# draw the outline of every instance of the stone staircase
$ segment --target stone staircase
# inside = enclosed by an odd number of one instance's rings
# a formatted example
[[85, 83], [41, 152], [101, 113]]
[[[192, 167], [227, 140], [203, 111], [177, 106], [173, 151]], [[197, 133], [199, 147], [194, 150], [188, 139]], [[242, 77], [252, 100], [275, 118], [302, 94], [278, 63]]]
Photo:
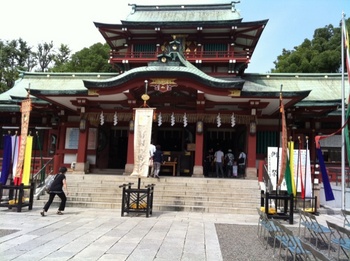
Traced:
[[[244, 214], [256, 214], [256, 208], [260, 206], [260, 193], [258, 180], [236, 179], [198, 178], [163, 176], [159, 180], [152, 178], [141, 178], [140, 189], [150, 184], [155, 184], [154, 190], [153, 207], [153, 211], [175, 211], [198, 212], [221, 213]], [[111, 209], [121, 209], [122, 194], [122, 190], [119, 186], [130, 182], [133, 183], [132, 188], [137, 188], [139, 178], [119, 175], [87, 174], [83, 175], [75, 174], [67, 174], [67, 182], [70, 194], [68, 195], [67, 207], [83, 207]], [[47, 199], [47, 195], [43, 195], [35, 204], [43, 204]], [[54, 200], [59, 203], [59, 198]]]

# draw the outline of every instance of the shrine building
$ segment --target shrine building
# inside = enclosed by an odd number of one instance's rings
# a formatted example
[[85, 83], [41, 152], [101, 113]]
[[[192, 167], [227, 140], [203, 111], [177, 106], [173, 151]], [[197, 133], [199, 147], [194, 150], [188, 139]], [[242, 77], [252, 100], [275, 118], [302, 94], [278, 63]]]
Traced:
[[[244, 73], [248, 67], [268, 20], [244, 22], [234, 2], [225, 4], [182, 5], [130, 5], [130, 13], [117, 24], [93, 23], [111, 48], [109, 62], [114, 67], [115, 73], [54, 73], [22, 72], [14, 87], [0, 95], [0, 122], [2, 135], [19, 131], [21, 121], [20, 102], [25, 99], [29, 90], [32, 106], [29, 127], [31, 134], [37, 134], [43, 155], [54, 159], [56, 167], [65, 165], [77, 173], [97, 173], [101, 170], [120, 171], [125, 175], [131, 175], [134, 162], [134, 109], [145, 105], [141, 97], [145, 92], [150, 96], [146, 106], [155, 109], [152, 136], [153, 144], [160, 144], [171, 169], [163, 168], [165, 175], [204, 177], [204, 157], [208, 150], [221, 148], [225, 153], [231, 148], [236, 158], [241, 149], [247, 153], [246, 172], [247, 178], [253, 179], [257, 178], [258, 161], [266, 159], [267, 147], [278, 146], [281, 128], [280, 102], [285, 106], [288, 135], [293, 140], [309, 141], [312, 161], [315, 156], [314, 135], [331, 133], [341, 127], [341, 74], [320, 74]], [[340, 148], [335, 143], [323, 145], [325, 160], [331, 162], [340, 162]]]

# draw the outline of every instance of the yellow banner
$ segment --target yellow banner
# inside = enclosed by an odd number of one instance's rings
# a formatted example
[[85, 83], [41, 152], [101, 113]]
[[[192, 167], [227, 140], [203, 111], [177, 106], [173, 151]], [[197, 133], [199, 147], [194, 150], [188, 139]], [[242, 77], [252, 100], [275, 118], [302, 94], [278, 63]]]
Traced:
[[296, 196], [297, 193], [295, 181], [295, 177], [294, 172], [295, 172], [294, 165], [294, 142], [290, 141], [289, 144], [289, 149], [290, 163], [291, 179], [293, 195]]
[[28, 136], [26, 142], [25, 152], [24, 163], [23, 172], [22, 183], [25, 185], [29, 185], [30, 181], [31, 160], [32, 154], [33, 136]]

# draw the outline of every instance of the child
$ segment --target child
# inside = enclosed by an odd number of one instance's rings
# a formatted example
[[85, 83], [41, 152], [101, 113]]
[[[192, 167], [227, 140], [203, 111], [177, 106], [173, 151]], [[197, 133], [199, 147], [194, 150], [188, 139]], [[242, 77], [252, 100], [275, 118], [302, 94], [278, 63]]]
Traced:
[[237, 163], [235, 160], [232, 167], [232, 173], [234, 178], [237, 177], [238, 172], [238, 168]]

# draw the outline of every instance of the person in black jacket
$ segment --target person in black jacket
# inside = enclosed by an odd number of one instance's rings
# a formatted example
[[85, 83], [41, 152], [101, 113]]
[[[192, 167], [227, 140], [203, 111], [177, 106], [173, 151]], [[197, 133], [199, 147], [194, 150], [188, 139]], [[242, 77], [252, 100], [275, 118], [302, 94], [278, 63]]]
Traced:
[[161, 166], [161, 164], [164, 162], [163, 157], [163, 153], [160, 145], [156, 145], [156, 151], [154, 152], [153, 159], [153, 164], [154, 168], [153, 177], [160, 179], [159, 178], [159, 174]]
[[40, 212], [41, 216], [45, 216], [45, 214], [48, 210], [54, 199], [56, 195], [61, 198], [61, 202], [59, 208], [57, 212], [58, 215], [63, 215], [63, 211], [64, 211], [67, 199], [66, 195], [62, 188], [64, 188], [68, 196], [68, 192], [66, 178], [65, 173], [67, 172], [67, 168], [63, 166], [64, 167], [60, 167], [59, 172], [56, 176], [50, 188], [49, 195], [49, 199], [45, 205], [42, 211], [43, 212]]

